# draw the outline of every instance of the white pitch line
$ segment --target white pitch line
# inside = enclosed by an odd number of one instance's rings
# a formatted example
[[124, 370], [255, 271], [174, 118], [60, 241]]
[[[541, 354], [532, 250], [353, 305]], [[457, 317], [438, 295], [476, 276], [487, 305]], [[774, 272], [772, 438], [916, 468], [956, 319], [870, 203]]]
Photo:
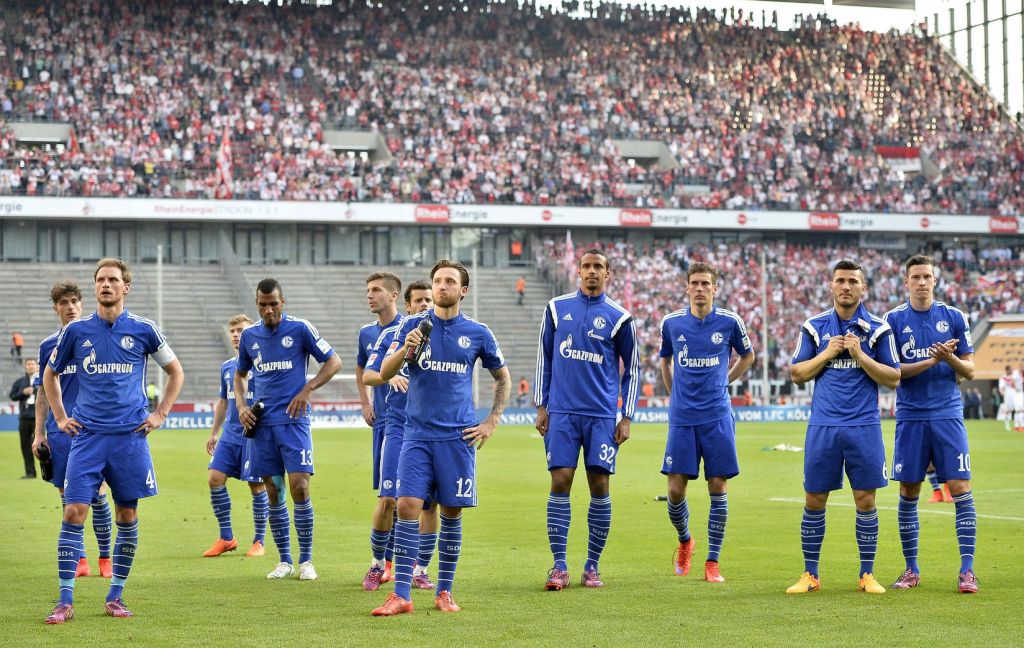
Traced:
[[[1024, 517], [1004, 516], [978, 513], [976, 517], [988, 519], [1008, 521], [1024, 522]], [[767, 500], [773, 502], [800, 504], [805, 504], [805, 500], [800, 498], [786, 498], [774, 497]], [[955, 511], [947, 511], [919, 508], [919, 512], [949, 516], [955, 515]], [[855, 504], [844, 502], [829, 503], [827, 506], [855, 507]], [[884, 506], [876, 506], [878, 510], [898, 511], [898, 507]]]

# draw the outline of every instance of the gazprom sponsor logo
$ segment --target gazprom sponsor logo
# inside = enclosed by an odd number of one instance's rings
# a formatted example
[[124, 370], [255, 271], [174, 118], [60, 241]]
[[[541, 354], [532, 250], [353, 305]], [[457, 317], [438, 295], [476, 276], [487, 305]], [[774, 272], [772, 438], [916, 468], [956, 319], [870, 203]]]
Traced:
[[901, 354], [906, 360], [913, 361], [918, 361], [926, 359], [930, 356], [928, 348], [918, 349], [916, 347], [916, 341], [913, 335], [907, 342], [901, 346]]
[[446, 361], [436, 361], [432, 360], [432, 350], [429, 343], [419, 360], [419, 366], [421, 370], [428, 371], [462, 374], [467, 374], [469, 370], [469, 365], [465, 363]]
[[293, 363], [291, 360], [279, 361], [274, 361], [264, 362], [260, 352], [254, 359], [253, 365], [257, 372], [264, 373], [275, 371], [280, 371], [291, 370], [293, 367]]
[[134, 363], [99, 363], [98, 364], [95, 349], [82, 361], [83, 371], [89, 375], [104, 374], [129, 374], [133, 373], [134, 367]]
[[681, 352], [677, 356], [677, 361], [680, 367], [691, 368], [707, 368], [720, 366], [721, 362], [721, 358], [717, 356], [707, 357], [687, 357]]
[[856, 369], [860, 368], [859, 364], [855, 359], [849, 358], [843, 359], [833, 359], [827, 362], [825, 366], [828, 368], [841, 370]]
[[597, 364], [604, 364], [604, 355], [597, 353], [573, 348], [573, 341], [571, 333], [559, 346], [559, 353], [563, 358], [589, 362]]

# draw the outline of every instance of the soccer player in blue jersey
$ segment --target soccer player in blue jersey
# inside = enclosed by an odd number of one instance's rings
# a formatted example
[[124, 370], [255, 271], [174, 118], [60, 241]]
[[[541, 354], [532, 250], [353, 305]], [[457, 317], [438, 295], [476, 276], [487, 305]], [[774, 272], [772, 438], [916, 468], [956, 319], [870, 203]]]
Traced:
[[[396, 513], [397, 473], [407, 415], [406, 411], [409, 371], [403, 364], [397, 375], [386, 384], [380, 376], [380, 367], [399, 325], [395, 324], [381, 332], [368, 358], [363, 378], [365, 384], [374, 387], [385, 385], [388, 390], [384, 411], [377, 410], [386, 419], [379, 470], [380, 482], [378, 497], [383, 512], [379, 520], [389, 526]], [[420, 543], [413, 574], [413, 585], [419, 589], [435, 589], [427, 573], [436, 546], [438, 526], [437, 505], [435, 500], [420, 515]], [[371, 530], [372, 563], [364, 578], [363, 587], [366, 591], [376, 591], [387, 575], [385, 545], [392, 532], [378, 529], [375, 525]], [[404, 292], [406, 315], [413, 315], [427, 310], [432, 306], [431, 285], [423, 280], [411, 283]]]
[[[687, 291], [689, 306], [665, 316], [661, 325], [661, 374], [670, 396], [668, 437], [662, 471], [668, 477], [668, 511], [670, 520], [677, 531], [679, 543], [674, 560], [676, 574], [684, 577], [690, 570], [695, 541], [688, 529], [689, 513], [686, 498], [688, 480], [697, 478], [702, 459], [711, 502], [708, 521], [708, 550], [704, 578], [708, 582], [725, 582], [719, 568], [719, 557], [725, 533], [728, 512], [727, 481], [739, 474], [735, 437], [735, 423], [727, 386], [748, 371], [755, 358], [744, 324], [735, 312], [714, 306], [713, 302], [717, 289], [718, 272], [713, 266], [697, 261], [687, 268]], [[736, 361], [730, 363], [733, 350], [737, 355]]]
[[917, 505], [923, 479], [930, 462], [934, 464], [938, 479], [948, 485], [956, 510], [955, 527], [961, 558], [957, 589], [964, 593], [976, 593], [979, 585], [974, 573], [974, 553], [976, 541], [976, 513], [970, 483], [970, 456], [958, 382], [973, 380], [975, 370], [969, 322], [963, 312], [934, 299], [935, 265], [930, 257], [915, 254], [905, 262], [905, 282], [909, 295], [908, 301], [887, 313], [884, 318], [892, 330], [900, 356], [901, 380], [897, 390], [896, 435], [892, 474], [900, 483], [898, 522], [906, 569], [893, 585], [897, 590], [919, 586], [920, 576], [917, 553], [920, 526]]
[[[226, 485], [227, 478], [231, 477], [248, 482], [253, 502], [254, 540], [245, 556], [256, 557], [265, 555], [264, 541], [269, 505], [266, 489], [260, 476], [253, 474], [246, 450], [250, 440], [246, 438], [238, 417], [234, 385], [237, 357], [231, 357], [220, 366], [220, 396], [214, 407], [214, 415], [211, 433], [205, 447], [211, 458], [208, 474], [211, 502], [220, 530], [220, 536], [210, 549], [203, 553], [203, 557], [215, 557], [237, 548], [239, 542], [234, 538], [231, 522], [231, 500]], [[228, 331], [233, 348], [237, 352], [242, 331], [254, 322], [246, 314], [238, 314], [228, 320]], [[252, 393], [248, 392], [245, 399], [247, 403], [252, 404]]]
[[[383, 605], [371, 611], [373, 616], [389, 616], [413, 612], [411, 593], [414, 563], [420, 547], [419, 520], [425, 500], [432, 498], [439, 502], [441, 519], [438, 549], [438, 578], [434, 607], [443, 612], [458, 612], [461, 608], [454, 602], [451, 591], [462, 542], [462, 509], [477, 505], [476, 452], [495, 431], [511, 391], [511, 379], [498, 343], [489, 328], [460, 313], [460, 303], [469, 290], [470, 274], [462, 264], [442, 258], [430, 271], [434, 305], [431, 310], [404, 318], [379, 369], [382, 380], [392, 380], [409, 357], [409, 380], [406, 408], [407, 415], [397, 473], [398, 521], [395, 527], [395, 588]], [[472, 393], [473, 367], [478, 358], [496, 381], [491, 411], [483, 421], [477, 420]], [[426, 320], [433, 326], [426, 341], [418, 327]]]
[[[32, 452], [38, 456], [40, 446], [49, 447], [53, 470], [52, 484], [57, 487], [64, 509], [64, 486], [68, 458], [73, 438], [60, 430], [50, 410], [40, 372], [37, 381], [35, 432]], [[110, 542], [113, 520], [104, 487], [101, 483], [91, 502], [93, 529], [98, 545], [98, 569], [100, 577], [109, 578], [113, 575], [110, 553]], [[61, 329], [81, 315], [82, 308], [80, 287], [74, 282], [57, 282], [52, 286], [50, 295], [54, 310], [61, 322]], [[77, 364], [69, 364], [59, 376], [65, 412], [70, 411], [76, 401], [78, 390]], [[56, 345], [60, 330], [40, 342], [39, 355], [39, 366], [44, 367]], [[76, 570], [76, 577], [91, 576], [92, 574], [83, 546]]]
[[[584, 587], [602, 587], [598, 566], [611, 526], [610, 474], [614, 474], [619, 446], [629, 438], [631, 421], [638, 395], [638, 357], [634, 321], [630, 313], [604, 293], [611, 272], [607, 256], [598, 249], [587, 249], [579, 260], [580, 290], [553, 299], [546, 306], [542, 316], [535, 383], [536, 427], [544, 441], [551, 486], [547, 509], [547, 530], [554, 563], [545, 586], [548, 591], [561, 590], [569, 585], [566, 548], [571, 516], [570, 492], [582, 448], [591, 498], [588, 514], [589, 537], [588, 552], [581, 580]], [[615, 422], [621, 399], [621, 421]], [[624, 368], [620, 379], [620, 361]]]
[[[341, 369], [341, 362], [330, 345], [308, 321], [284, 313], [286, 301], [279, 282], [269, 277], [258, 283], [256, 291], [256, 305], [262, 322], [244, 330], [240, 338], [234, 383], [236, 395], [248, 393], [248, 373], [252, 372], [255, 383], [254, 402], [263, 402], [264, 410], [258, 419], [248, 404], [236, 402], [242, 427], [256, 428], [252, 446], [252, 473], [263, 478], [268, 493], [271, 532], [280, 555], [279, 564], [267, 575], [268, 579], [282, 579], [293, 575], [294, 570], [290, 547], [290, 528], [287, 504], [273, 476], [287, 472], [290, 492], [293, 500], [296, 534], [299, 544], [299, 580], [315, 580], [317, 576], [312, 560], [314, 513], [310, 497], [310, 478], [314, 472], [313, 450], [309, 411], [312, 392], [327, 383]], [[306, 370], [310, 356], [322, 364], [316, 375], [307, 381]]]
[[878, 402], [878, 385], [895, 389], [900, 379], [899, 363], [891, 329], [883, 320], [869, 313], [861, 302], [867, 283], [861, 267], [851, 260], [840, 260], [834, 267], [830, 284], [834, 304], [832, 308], [805, 321], [790, 366], [791, 378], [797, 385], [815, 380], [810, 419], [806, 433], [804, 471], [805, 508], [801, 524], [802, 546], [806, 570], [787, 593], [797, 594], [820, 590], [818, 565], [825, 529], [825, 509], [829, 493], [842, 487], [844, 467], [853, 492], [856, 508], [856, 537], [860, 555], [859, 590], [875, 594], [886, 592], [872, 574], [878, 535], [878, 520], [875, 499], [876, 489], [886, 486], [888, 481]]
[[[385, 384], [367, 388], [364, 382], [363, 375], [368, 359], [382, 331], [396, 325], [401, 319], [397, 310], [397, 302], [401, 289], [401, 279], [391, 272], [374, 272], [366, 277], [366, 296], [370, 312], [376, 316], [376, 320], [360, 328], [358, 335], [355, 377], [364, 420], [372, 429], [372, 459], [373, 489], [379, 492], [380, 488], [381, 451], [383, 446], [386, 415], [386, 398], [389, 388]], [[393, 498], [379, 498], [372, 517], [371, 534], [371, 551], [382, 536], [386, 537], [383, 570], [378, 583], [391, 581], [392, 551], [391, 532], [395, 517]], [[364, 588], [376, 582], [374, 567], [377, 558], [373, 558], [373, 563], [364, 581]]]
[[[184, 379], [182, 368], [155, 322], [129, 313], [123, 303], [132, 286], [130, 269], [123, 260], [107, 258], [98, 261], [94, 279], [98, 309], [92, 315], [69, 322], [59, 336], [42, 379], [50, 408], [60, 430], [75, 437], [69, 454], [65, 484], [65, 511], [57, 548], [60, 587], [59, 602], [45, 622], [58, 625], [72, 619], [75, 570], [83, 541], [83, 525], [90, 503], [102, 482], [106, 481], [114, 495], [117, 533], [113, 551], [112, 578], [105, 605], [107, 615], [124, 619], [132, 616], [121, 597], [138, 545], [137, 500], [157, 494], [157, 483], [147, 440], [148, 434], [163, 424], [179, 393]], [[168, 376], [162, 399], [150, 413], [145, 392], [147, 358], [151, 356]], [[71, 365], [77, 366], [79, 392], [69, 416], [65, 409], [59, 376]]]

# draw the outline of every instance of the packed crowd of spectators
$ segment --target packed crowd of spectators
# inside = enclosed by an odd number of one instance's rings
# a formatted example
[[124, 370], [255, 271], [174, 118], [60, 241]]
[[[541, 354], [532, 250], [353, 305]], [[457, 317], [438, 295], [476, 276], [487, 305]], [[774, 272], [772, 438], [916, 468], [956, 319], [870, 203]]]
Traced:
[[[960, 72], [928, 34], [874, 33], [811, 16], [784, 31], [744, 13], [570, 2], [553, 9], [493, 0], [444, 0], [427, 4], [342, 0], [328, 7], [192, 0], [173, 2], [19, 0], [0, 12], [0, 194], [212, 197], [218, 151], [225, 129], [231, 134], [234, 198], [589, 205], [849, 211], [1020, 214], [1024, 209], [1024, 138], [986, 93]], [[65, 153], [19, 144], [5, 122], [29, 119], [70, 123], [76, 138]], [[325, 144], [325, 129], [377, 130], [389, 147], [389, 160], [337, 152]], [[679, 168], [644, 167], [625, 158], [610, 141], [617, 138], [664, 141]], [[904, 174], [875, 153], [879, 146], [918, 146], [931, 171]]]
[[[829, 280], [832, 265], [841, 258], [855, 259], [865, 270], [869, 288], [865, 303], [869, 311], [879, 316], [908, 299], [902, 277], [906, 255], [863, 248], [766, 243], [698, 245], [669, 244], [638, 250], [625, 243], [575, 245], [574, 256], [591, 246], [607, 251], [613, 272], [607, 293], [633, 312], [640, 341], [643, 383], [653, 383], [655, 393], [664, 393], [659, 371], [660, 323], [663, 316], [685, 306], [686, 269], [694, 261], [708, 262], [721, 271], [715, 305], [737, 311], [747, 326], [758, 357], [750, 377], [760, 379], [764, 360], [762, 334], [765, 312], [762, 306], [762, 248], [765, 254], [767, 318], [767, 351], [769, 380], [788, 381], [788, 366], [803, 320], [832, 307]], [[984, 318], [1024, 313], [1024, 247], [994, 247], [978, 250], [965, 246], [931, 252], [940, 265], [935, 297], [966, 312], [972, 326]], [[566, 262], [565, 245], [548, 240], [534, 246], [537, 261], [554, 281], [561, 280], [568, 291], [575, 287], [575, 270]]]

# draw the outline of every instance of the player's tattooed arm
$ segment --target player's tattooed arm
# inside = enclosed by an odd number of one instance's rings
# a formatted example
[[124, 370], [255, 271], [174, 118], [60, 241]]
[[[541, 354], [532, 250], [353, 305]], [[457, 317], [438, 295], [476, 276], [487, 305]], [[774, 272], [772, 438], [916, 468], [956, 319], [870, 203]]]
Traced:
[[511, 389], [511, 383], [510, 374], [506, 366], [502, 368], [490, 371], [496, 382], [494, 392], [494, 401], [492, 406], [491, 415], [498, 419], [504, 410], [510, 397]]
[[497, 426], [509, 398], [511, 390], [511, 380], [508, 368], [506, 366], [490, 371], [495, 380], [494, 401], [490, 414], [478, 425], [465, 429], [462, 439], [471, 445], [475, 445], [478, 450], [483, 446], [493, 433]]

